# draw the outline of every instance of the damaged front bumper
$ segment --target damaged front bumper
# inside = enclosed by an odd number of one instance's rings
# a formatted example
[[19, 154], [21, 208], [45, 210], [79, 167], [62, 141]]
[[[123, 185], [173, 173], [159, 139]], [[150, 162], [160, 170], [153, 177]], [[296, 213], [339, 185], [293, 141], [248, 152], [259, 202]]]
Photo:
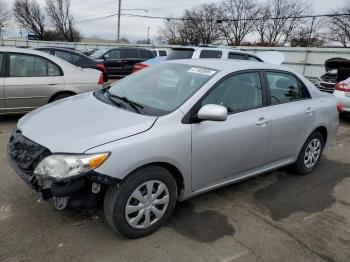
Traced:
[[19, 176], [33, 189], [41, 195], [43, 199], [69, 197], [70, 201], [70, 207], [83, 206], [91, 207], [95, 205], [103, 192], [106, 186], [119, 183], [120, 180], [91, 171], [82, 176], [62, 181], [59, 181], [48, 178], [44, 178], [35, 176], [34, 171], [35, 167], [47, 156], [51, 155], [51, 152], [46, 148], [23, 136], [19, 130], [15, 130], [12, 134], [7, 149], [7, 155], [9, 163]]

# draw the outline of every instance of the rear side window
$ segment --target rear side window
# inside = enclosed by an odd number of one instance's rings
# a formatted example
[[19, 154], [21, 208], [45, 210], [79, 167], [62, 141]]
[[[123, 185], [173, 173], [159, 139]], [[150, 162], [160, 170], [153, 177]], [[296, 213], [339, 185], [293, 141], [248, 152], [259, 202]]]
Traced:
[[298, 100], [310, 98], [310, 95], [307, 89], [301, 81], [292, 75], [286, 73], [274, 72], [267, 72], [266, 74], [269, 86], [271, 103], [273, 104], [277, 104], [290, 102]]
[[68, 62], [72, 64], [73, 62], [73, 58], [72, 54], [68, 53], [69, 52], [55, 51], [55, 56]]
[[139, 58], [138, 53], [136, 49], [122, 49], [121, 52], [121, 58], [128, 59]]
[[252, 56], [248, 56], [248, 60], [253, 61], [260, 62], [262, 61], [257, 58]]
[[155, 57], [155, 55], [151, 52], [153, 51], [143, 50], [139, 50], [140, 57], [144, 59], [150, 59]]
[[202, 50], [200, 54], [200, 58], [221, 58], [222, 56], [222, 51], [214, 50]]
[[246, 60], [246, 56], [242, 54], [234, 53], [230, 52], [228, 55], [228, 59], [244, 60]]
[[19, 54], [10, 54], [10, 77], [35, 77], [56, 76], [60, 76], [61, 72], [60, 68], [55, 64], [45, 58], [33, 55]]
[[152, 50], [153, 55], [156, 56], [157, 56], [157, 51], [156, 50]]
[[167, 56], [167, 52], [164, 50], [160, 50], [158, 51], [159, 55], [160, 56]]
[[167, 56], [166, 60], [184, 59], [188, 59], [192, 58], [194, 51], [193, 49], [175, 49]]

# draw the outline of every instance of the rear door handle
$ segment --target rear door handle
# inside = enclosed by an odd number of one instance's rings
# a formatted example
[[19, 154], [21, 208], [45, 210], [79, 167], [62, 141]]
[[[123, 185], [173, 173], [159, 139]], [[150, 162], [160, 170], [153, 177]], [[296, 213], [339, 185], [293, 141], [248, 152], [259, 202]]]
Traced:
[[256, 123], [256, 125], [261, 126], [268, 124], [269, 120], [266, 119], [262, 117], [260, 118], [259, 119]]
[[50, 86], [59, 85], [57, 83], [51, 83], [49, 84]]

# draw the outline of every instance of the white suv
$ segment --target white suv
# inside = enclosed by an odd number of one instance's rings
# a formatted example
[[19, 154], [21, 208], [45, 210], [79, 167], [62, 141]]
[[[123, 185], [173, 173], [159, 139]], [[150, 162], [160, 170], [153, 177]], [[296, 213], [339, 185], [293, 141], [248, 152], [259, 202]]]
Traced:
[[167, 56], [166, 60], [185, 59], [207, 58], [226, 59], [230, 59], [249, 60], [259, 62], [265, 62], [261, 58], [257, 56], [252, 54], [238, 49], [231, 48], [227, 48], [205, 47], [190, 46], [186, 47], [177, 47], [172, 49], [171, 53]]

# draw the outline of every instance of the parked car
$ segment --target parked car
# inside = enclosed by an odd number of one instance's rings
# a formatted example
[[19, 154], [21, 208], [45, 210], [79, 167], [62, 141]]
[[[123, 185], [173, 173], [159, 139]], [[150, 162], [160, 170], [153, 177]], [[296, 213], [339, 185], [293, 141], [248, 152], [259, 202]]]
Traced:
[[40, 47], [34, 49], [37, 50], [45, 52], [55, 56], [64, 60], [78, 67], [86, 68], [90, 68], [100, 70], [103, 75], [103, 81], [106, 82], [108, 81], [108, 77], [106, 69], [103, 63], [99, 62], [96, 61], [89, 57], [78, 52], [72, 50], [54, 47]]
[[133, 71], [134, 64], [150, 59], [155, 57], [151, 50], [140, 48], [125, 48], [122, 47], [118, 48], [101, 49], [95, 52], [90, 56], [95, 59], [101, 63], [104, 63], [106, 69], [109, 76], [122, 77], [126, 76], [132, 73]]
[[138, 71], [146, 67], [158, 64], [161, 62], [162, 62], [166, 59], [164, 58], [166, 57], [158, 56], [157, 57], [147, 60], [143, 62], [134, 64], [133, 71], [134, 72]]
[[325, 66], [326, 74], [323, 75], [319, 77], [319, 78], [315, 83], [316, 87], [317, 87], [322, 91], [330, 93], [333, 93], [335, 88], [336, 83], [339, 82], [338, 77], [338, 69], [341, 68], [350, 68], [350, 60], [349, 60], [342, 58], [333, 58], [326, 60], [324, 64]]
[[51, 106], [44, 107], [27, 115], [20, 119], [8, 145], [9, 161], [19, 175], [45, 198], [54, 197], [55, 206], [59, 210], [81, 204], [89, 205], [97, 199], [104, 198], [104, 210], [106, 219], [112, 228], [131, 238], [142, 237], [155, 231], [169, 219], [178, 200], [182, 201], [199, 194], [288, 165], [293, 165], [298, 173], [305, 175], [314, 171], [320, 161], [324, 146], [335, 138], [339, 123], [337, 101], [333, 95], [323, 93], [301, 75], [284, 67], [260, 63], [212, 59], [168, 61], [141, 71], [115, 83], [111, 87], [60, 101]]
[[[223, 59], [246, 60], [257, 62], [269, 62], [275, 64], [281, 64], [284, 59], [283, 53], [279, 52], [261, 52], [267, 54], [266, 61], [257, 56], [248, 52], [241, 50], [232, 48], [222, 47], [216, 47], [212, 45], [203, 45], [201, 46], [189, 46], [179, 47], [173, 48], [169, 55], [164, 59], [168, 61], [170, 60], [183, 59], [202, 59], [206, 58]], [[133, 73], [143, 68], [163, 62], [163, 60], [152, 60], [149, 62], [148, 60], [134, 65]]]
[[158, 57], [166, 57], [168, 55], [168, 51], [164, 49], [152, 49], [153, 54]]
[[349, 69], [339, 68], [338, 71], [338, 78], [339, 82], [336, 83], [334, 93], [335, 96], [339, 102], [341, 106], [341, 112], [344, 113], [349, 114], [350, 112], [350, 67]]
[[27, 112], [46, 104], [66, 97], [85, 92], [96, 90], [102, 86], [103, 80], [103, 76], [99, 71], [92, 69], [83, 69], [79, 68], [53, 56], [40, 51], [18, 48], [14, 48], [0, 47], [0, 91], [0, 114], [23, 113]]

